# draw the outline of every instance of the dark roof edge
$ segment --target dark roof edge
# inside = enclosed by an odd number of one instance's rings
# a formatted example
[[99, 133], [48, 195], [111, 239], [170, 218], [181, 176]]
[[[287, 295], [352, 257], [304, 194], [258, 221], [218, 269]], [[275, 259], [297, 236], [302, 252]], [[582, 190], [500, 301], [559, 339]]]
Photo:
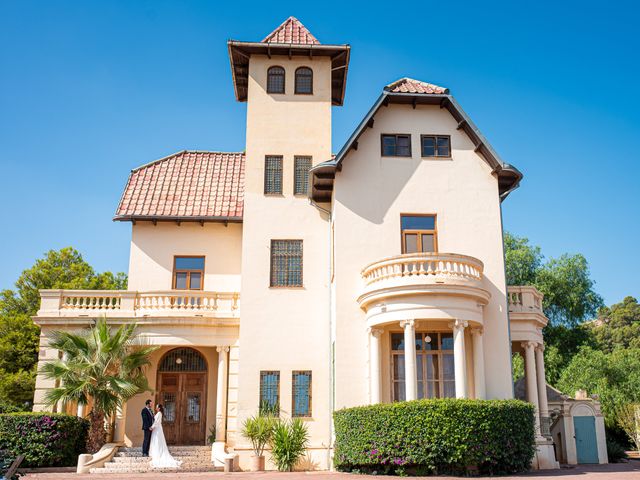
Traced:
[[[510, 193], [518, 187], [523, 175], [517, 168], [503, 161], [470, 118], [450, 94], [427, 94], [397, 93], [384, 90], [343, 146], [333, 159], [316, 165], [311, 171], [314, 171], [329, 167], [340, 169], [342, 161], [366, 129], [369, 123], [383, 104], [391, 97], [441, 98], [441, 105], [445, 107], [453, 114], [452, 109], [461, 117], [461, 126], [476, 146], [476, 150], [492, 168], [497, 175], [505, 179], [510, 183], [506, 189], [500, 193], [500, 199], [504, 200]], [[473, 136], [477, 138], [478, 144], [474, 141]]]
[[350, 48], [350, 44], [306, 44], [288, 43], [266, 42], [249, 42], [230, 39], [227, 42], [228, 46], [249, 47], [257, 47], [266, 49], [269, 47], [282, 47], [307, 50], [327, 50], [346, 49]]
[[152, 215], [115, 215], [112, 220], [115, 221], [159, 221], [157, 222], [166, 221], [193, 222], [211, 222], [234, 223], [243, 223], [243, 217], [229, 216], [174, 216]]

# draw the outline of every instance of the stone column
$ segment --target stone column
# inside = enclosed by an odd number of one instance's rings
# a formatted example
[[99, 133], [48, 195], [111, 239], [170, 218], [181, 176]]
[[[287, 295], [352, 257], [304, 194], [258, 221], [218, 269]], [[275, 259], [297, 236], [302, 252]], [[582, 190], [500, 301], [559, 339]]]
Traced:
[[454, 366], [455, 384], [456, 398], [467, 398], [466, 362], [465, 339], [464, 337], [465, 329], [468, 325], [468, 322], [460, 320], [456, 320], [450, 325], [453, 330], [454, 344]]
[[549, 428], [549, 416], [548, 401], [546, 393], [546, 381], [544, 361], [544, 344], [538, 344], [535, 348], [535, 354], [537, 378], [537, 384], [539, 404], [539, 411], [541, 427], [541, 434], [544, 436], [550, 435]]
[[471, 332], [473, 344], [474, 375], [475, 395], [475, 399], [485, 399], [486, 397], [485, 375], [483, 341], [483, 327], [471, 328]]
[[78, 403], [77, 408], [77, 417], [84, 418], [85, 414], [85, 406], [84, 404]]
[[225, 442], [226, 434], [227, 397], [228, 358], [229, 346], [220, 346], [216, 348], [218, 355], [217, 385], [216, 406], [216, 442]]
[[536, 343], [528, 341], [521, 344], [525, 352], [525, 374], [527, 395], [527, 399], [535, 408], [535, 423], [536, 437], [540, 436], [539, 404], [535, 358], [535, 351]]
[[411, 320], [405, 320], [400, 322], [401, 327], [404, 329], [404, 347], [405, 370], [405, 400], [415, 400], [417, 396], [416, 357], [415, 338], [415, 322], [412, 318]]
[[381, 378], [380, 355], [380, 338], [383, 332], [381, 329], [370, 328], [369, 331], [370, 359], [370, 404], [376, 404], [381, 402]]

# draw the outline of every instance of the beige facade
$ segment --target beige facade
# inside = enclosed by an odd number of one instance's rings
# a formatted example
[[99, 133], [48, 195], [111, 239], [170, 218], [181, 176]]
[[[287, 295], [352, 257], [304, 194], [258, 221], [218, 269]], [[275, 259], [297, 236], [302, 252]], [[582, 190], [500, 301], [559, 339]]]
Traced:
[[[509, 314], [510, 304], [505, 283], [500, 203], [521, 179], [518, 171], [501, 161], [445, 88], [407, 79], [389, 85], [345, 147], [332, 158], [331, 119], [333, 105], [342, 105], [350, 48], [345, 45], [321, 45], [307, 32], [306, 43], [228, 42], [237, 99], [247, 102], [246, 153], [242, 170], [235, 167], [233, 179], [215, 180], [220, 184], [242, 184], [243, 214], [188, 214], [190, 206], [169, 214], [158, 206], [181, 199], [177, 186], [139, 193], [178, 162], [182, 172], [225, 153], [182, 152], [137, 169], [132, 175], [143, 175], [146, 167], [157, 169], [142, 182], [131, 178], [115, 219], [133, 221], [128, 291], [42, 291], [42, 306], [35, 320], [42, 328], [41, 363], [58, 355], [45, 347], [51, 330], [81, 328], [103, 314], [114, 324], [135, 321], [144, 340], [159, 346], [148, 373], [153, 391], [130, 400], [119, 417], [115, 440], [132, 446], [141, 443], [139, 411], [148, 396], [159, 402], [186, 402], [184, 423], [202, 418], [196, 437], [176, 436], [203, 445], [211, 428], [216, 426], [216, 440], [239, 455], [241, 469], [249, 466], [250, 444], [239, 433], [242, 421], [276, 398], [282, 417], [300, 416], [310, 428], [310, 446], [306, 469], [331, 468], [332, 411], [345, 407], [417, 398], [445, 396], [498, 399], [513, 398]], [[403, 217], [430, 218], [434, 226], [415, 250], [404, 236]], [[204, 257], [190, 289], [185, 287], [175, 257]], [[303, 172], [310, 192], [295, 195], [295, 157], [311, 157], [311, 173]], [[388, 155], [384, 135], [410, 136], [409, 155]], [[423, 155], [423, 136], [447, 138], [448, 151], [437, 157]], [[312, 72], [312, 92], [296, 93], [296, 75], [300, 67]], [[297, 241], [303, 252], [277, 257], [273, 241]], [[272, 67], [284, 68], [284, 92], [275, 94], [267, 76]], [[539, 304], [536, 310], [519, 310], [518, 326], [529, 322], [546, 321]], [[52, 383], [38, 376], [35, 409], [46, 409], [41, 396]], [[135, 195], [154, 204], [139, 211], [123, 211]], [[281, 193], [266, 193], [265, 183], [272, 173], [281, 181]], [[282, 171], [265, 173], [266, 158], [278, 156]], [[183, 358], [198, 358], [199, 371], [184, 371]], [[193, 193], [208, 180], [193, 174]], [[220, 200], [224, 208], [240, 200], [233, 198]], [[163, 368], [166, 358], [180, 363]], [[217, 163], [205, 175], [215, 175]]]

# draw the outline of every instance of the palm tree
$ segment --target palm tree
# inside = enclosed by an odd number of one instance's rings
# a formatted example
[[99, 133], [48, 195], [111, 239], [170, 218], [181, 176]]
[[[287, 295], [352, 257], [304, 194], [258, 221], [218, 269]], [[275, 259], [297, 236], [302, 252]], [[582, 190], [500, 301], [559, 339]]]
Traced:
[[145, 391], [150, 391], [144, 369], [150, 363], [149, 356], [157, 347], [143, 345], [138, 341], [135, 324], [125, 324], [115, 330], [108, 326], [106, 319], [101, 318], [94, 326], [80, 332], [55, 331], [51, 334], [49, 346], [63, 353], [63, 359], [48, 362], [42, 368], [42, 373], [46, 378], [57, 380], [59, 386], [48, 391], [45, 398], [46, 402], [52, 406], [60, 402], [66, 403], [75, 402], [81, 405], [91, 404], [89, 437], [87, 443], [88, 452], [95, 453], [106, 441], [105, 419], [113, 415], [130, 398]]

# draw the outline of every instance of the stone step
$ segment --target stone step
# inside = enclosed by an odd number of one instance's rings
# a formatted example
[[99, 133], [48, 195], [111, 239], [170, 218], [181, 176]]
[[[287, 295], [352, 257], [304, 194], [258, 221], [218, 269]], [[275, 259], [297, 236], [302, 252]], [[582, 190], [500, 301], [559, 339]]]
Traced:
[[[168, 447], [170, 451], [185, 451], [183, 450], [192, 451], [202, 451], [206, 450], [210, 451], [212, 446], [198, 445], [173, 445]], [[143, 450], [139, 445], [135, 447], [120, 447], [119, 451], [128, 452], [140, 452]]]
[[[175, 457], [188, 457], [211, 458], [211, 451], [207, 450], [208, 451], [196, 452], [169, 452]], [[149, 458], [147, 457], [143, 457], [141, 453], [135, 452], [117, 452], [114, 458]]]
[[210, 464], [208, 465], [185, 465], [178, 469], [172, 468], [155, 469], [148, 465], [139, 465], [123, 467], [112, 467], [94, 468], [90, 469], [90, 473], [117, 474], [142, 473], [151, 472], [208, 472], [221, 471], [221, 468], [217, 468]]
[[[116, 456], [112, 458], [112, 462], [122, 464], [129, 464], [142, 463], [151, 461], [150, 457], [134, 456]], [[210, 462], [211, 457], [209, 453], [209, 455], [194, 455], [190, 456], [184, 455], [172, 455], [177, 460], [193, 462]]]

